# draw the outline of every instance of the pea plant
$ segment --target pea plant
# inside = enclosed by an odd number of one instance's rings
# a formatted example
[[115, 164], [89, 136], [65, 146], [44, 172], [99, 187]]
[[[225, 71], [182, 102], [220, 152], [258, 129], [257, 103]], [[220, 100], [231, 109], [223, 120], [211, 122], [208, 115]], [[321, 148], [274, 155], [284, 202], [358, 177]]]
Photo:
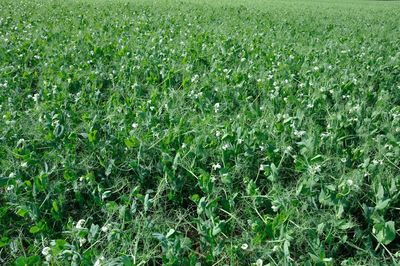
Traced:
[[0, 265], [194, 265], [398, 265], [400, 261], [400, 6], [396, 1], [352, 1], [200, 0], [99, 1], [85, 0], [1, 0], [0, 8]]

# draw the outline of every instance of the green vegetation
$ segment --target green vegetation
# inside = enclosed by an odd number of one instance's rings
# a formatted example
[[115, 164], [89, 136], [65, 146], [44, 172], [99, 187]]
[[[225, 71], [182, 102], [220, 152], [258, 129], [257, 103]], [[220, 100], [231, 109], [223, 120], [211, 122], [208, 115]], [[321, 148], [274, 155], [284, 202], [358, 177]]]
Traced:
[[246, 1], [124, 1], [53, 1], [1, 0], [0, 8], [0, 265], [13, 265], [259, 265], [398, 265], [400, 258], [400, 3], [395, 1]]

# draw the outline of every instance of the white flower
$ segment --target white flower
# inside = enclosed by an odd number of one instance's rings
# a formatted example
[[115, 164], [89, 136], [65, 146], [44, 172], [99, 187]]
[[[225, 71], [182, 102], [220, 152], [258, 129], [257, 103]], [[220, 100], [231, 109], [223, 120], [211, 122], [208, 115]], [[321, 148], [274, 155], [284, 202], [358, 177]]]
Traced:
[[271, 206], [271, 207], [274, 212], [277, 212], [279, 209], [279, 207], [274, 205]]
[[81, 226], [86, 222], [84, 221], [86, 220], [82, 219], [78, 221], [76, 225], [76, 228], [79, 229], [83, 229], [85, 228]]
[[101, 227], [101, 231], [103, 232], [107, 232], [108, 230], [108, 229], [107, 225], [105, 225]]
[[102, 256], [100, 257], [95, 261], [94, 266], [101, 266], [102, 264], [102, 262], [105, 258]]
[[187, 146], [184, 142], [181, 147], [183, 149], [187, 147]]
[[138, 125], [137, 123], [134, 123], [130, 126], [133, 126], [131, 127], [135, 129], [139, 126]]
[[26, 168], [28, 166], [27, 162], [22, 162], [21, 165], [22, 168]]
[[239, 143], [237, 144], [241, 144], [243, 141], [243, 139], [239, 138], [237, 142]]
[[353, 180], [348, 179], [347, 182], [346, 182], [348, 186], [352, 186], [354, 184]]
[[299, 131], [295, 130], [294, 133], [295, 136], [298, 137], [303, 137], [301, 136], [305, 135], [306, 132], [304, 131]]
[[290, 146], [287, 146], [289, 147], [286, 147], [285, 152], [285, 153], [289, 153], [294, 149]]
[[33, 95], [32, 99], [36, 102], [38, 101], [39, 95], [38, 93], [37, 93]]
[[260, 171], [264, 171], [265, 169], [265, 165], [261, 164], [259, 168]]
[[217, 103], [214, 105], [214, 109], [215, 113], [219, 112], [220, 104], [221, 103]]
[[45, 256], [49, 255], [51, 249], [49, 248], [51, 247], [44, 247], [42, 250], [42, 254]]
[[192, 81], [193, 83], [198, 81], [199, 77], [198, 73], [197, 75], [196, 73], [191, 79], [191, 83]]
[[341, 158], [341, 162], [344, 163], [346, 163], [347, 159], [348, 158], [343, 157], [345, 158]]
[[19, 139], [16, 146], [20, 146], [21, 144], [25, 143], [25, 141], [22, 137], [21, 139]]
[[246, 250], [248, 249], [248, 245], [249, 244], [245, 243], [241, 245], [241, 249]]
[[256, 266], [263, 266], [263, 260], [261, 259], [257, 259], [256, 264]]
[[213, 170], [216, 170], [221, 168], [221, 166], [218, 162], [217, 164], [213, 164], [212, 166]]
[[309, 169], [309, 171], [311, 174], [315, 174], [320, 172], [321, 170], [321, 165], [313, 165], [315, 166], [310, 166]]
[[12, 191], [14, 189], [14, 185], [10, 185], [7, 187], [7, 191]]
[[324, 132], [322, 133], [321, 134], [321, 138], [326, 138], [330, 136], [332, 134], [329, 132]]
[[222, 134], [221, 133], [220, 131], [216, 131], [216, 137], [218, 137]]
[[224, 144], [222, 147], [223, 150], [227, 150], [229, 148], [229, 144]]
[[9, 177], [10, 179], [15, 177], [17, 175], [13, 172], [9, 174]]
[[82, 246], [86, 243], [86, 239], [84, 238], [79, 238], [79, 245]]

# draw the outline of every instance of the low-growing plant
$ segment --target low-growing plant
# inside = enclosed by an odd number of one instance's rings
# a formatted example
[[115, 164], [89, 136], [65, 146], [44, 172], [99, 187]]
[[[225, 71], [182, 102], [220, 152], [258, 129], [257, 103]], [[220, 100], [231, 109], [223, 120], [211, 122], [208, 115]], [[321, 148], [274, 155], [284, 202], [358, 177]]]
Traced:
[[400, 6], [394, 1], [284, 1], [268, 0], [212, 1], [206, 0], [98, 1], [82, 0], [52, 1], [2, 0], [0, 7], [0, 265], [258, 265], [398, 265], [400, 261], [400, 48]]

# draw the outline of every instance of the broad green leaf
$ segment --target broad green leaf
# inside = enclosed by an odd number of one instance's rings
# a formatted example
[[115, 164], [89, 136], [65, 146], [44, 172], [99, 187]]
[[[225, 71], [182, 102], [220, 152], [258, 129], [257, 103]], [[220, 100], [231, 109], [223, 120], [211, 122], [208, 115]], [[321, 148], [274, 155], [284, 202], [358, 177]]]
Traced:
[[28, 212], [28, 211], [24, 209], [20, 209], [15, 213], [18, 215], [22, 217], [26, 217], [25, 216]]
[[35, 234], [41, 231], [41, 228], [35, 225], [36, 226], [32, 226], [29, 230], [30, 233]]
[[393, 221], [389, 221], [385, 223], [383, 223], [375, 224], [373, 228], [373, 233], [377, 239], [380, 243], [386, 245], [390, 243], [394, 240], [396, 236], [395, 224]]
[[10, 243], [10, 239], [7, 237], [4, 236], [0, 238], [0, 248], [1, 248], [9, 244]]
[[387, 199], [383, 201], [378, 201], [376, 207], [375, 205], [375, 210], [382, 210], [384, 209], [389, 205], [390, 199]]

